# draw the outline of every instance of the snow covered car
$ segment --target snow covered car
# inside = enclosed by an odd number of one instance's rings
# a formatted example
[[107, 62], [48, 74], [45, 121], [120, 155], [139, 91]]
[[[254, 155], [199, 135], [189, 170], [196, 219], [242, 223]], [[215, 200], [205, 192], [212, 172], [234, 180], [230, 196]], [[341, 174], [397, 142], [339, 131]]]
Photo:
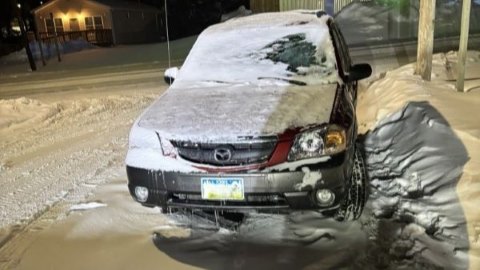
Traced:
[[322, 12], [296, 11], [283, 13], [267, 13], [235, 19], [209, 27], [199, 37], [168, 90], [137, 119], [131, 130], [126, 160], [129, 190], [135, 200], [147, 206], [159, 206], [163, 208], [187, 208], [228, 211], [287, 211], [301, 209], [312, 209], [333, 215], [342, 220], [356, 219], [360, 216], [365, 200], [365, 173], [362, 154], [356, 146], [357, 128], [355, 108], [357, 93], [357, 81], [371, 75], [371, 67], [367, 64], [352, 65], [344, 39], [331, 17]]

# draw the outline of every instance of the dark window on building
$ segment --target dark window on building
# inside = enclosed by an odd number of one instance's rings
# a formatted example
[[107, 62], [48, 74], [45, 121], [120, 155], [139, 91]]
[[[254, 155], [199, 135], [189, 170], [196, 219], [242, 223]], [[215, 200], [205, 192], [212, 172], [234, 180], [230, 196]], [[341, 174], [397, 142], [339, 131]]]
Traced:
[[54, 19], [55, 29], [57, 33], [61, 33], [65, 31], [64, 30], [63, 23], [61, 18], [56, 18]]
[[94, 25], [95, 29], [104, 29], [102, 17], [100, 16], [95, 16], [94, 18], [93, 16]]
[[55, 28], [53, 20], [50, 18], [46, 18], [45, 20], [45, 24], [47, 33], [55, 33]]
[[96, 16], [92, 17], [85, 17], [85, 25], [87, 30], [102, 29], [104, 29], [103, 21], [101, 16]]
[[57, 33], [65, 32], [64, 31], [63, 23], [61, 18], [54, 18], [53, 20], [50, 18], [45, 18], [45, 24], [47, 33], [53, 34], [56, 30]]
[[94, 28], [93, 18], [91, 17], [85, 17], [85, 26], [86, 30], [93, 30]]

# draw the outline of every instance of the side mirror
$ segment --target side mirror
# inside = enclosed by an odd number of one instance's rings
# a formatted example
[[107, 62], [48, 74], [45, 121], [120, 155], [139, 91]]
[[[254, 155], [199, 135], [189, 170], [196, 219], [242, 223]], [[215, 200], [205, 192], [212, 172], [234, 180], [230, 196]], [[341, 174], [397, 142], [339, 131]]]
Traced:
[[372, 74], [372, 70], [371, 65], [363, 63], [365, 64], [357, 64], [352, 66], [350, 70], [349, 77], [348, 75], [347, 81], [350, 82], [356, 81], [367, 78]]
[[164, 75], [164, 79], [167, 84], [171, 85], [174, 81], [176, 77], [179, 70], [178, 67], [173, 67], [165, 70]]

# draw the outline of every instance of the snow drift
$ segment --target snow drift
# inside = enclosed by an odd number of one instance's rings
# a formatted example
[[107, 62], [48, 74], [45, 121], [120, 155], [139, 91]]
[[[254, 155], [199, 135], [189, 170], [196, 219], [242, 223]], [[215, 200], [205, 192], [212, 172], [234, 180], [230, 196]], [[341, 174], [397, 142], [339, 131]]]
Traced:
[[[82, 39], [72, 40], [60, 43], [59, 44], [59, 50], [61, 54], [66, 54], [83, 50], [88, 49], [95, 48], [95, 46]], [[4, 65], [14, 64], [27, 62], [28, 60], [25, 48], [0, 58], [0, 62]], [[42, 42], [41, 44], [44, 56], [47, 59], [54, 58], [57, 54], [55, 44], [51, 42], [46, 43]], [[30, 48], [33, 56], [36, 61], [41, 61], [41, 56], [39, 42], [34, 41], [29, 43]]]

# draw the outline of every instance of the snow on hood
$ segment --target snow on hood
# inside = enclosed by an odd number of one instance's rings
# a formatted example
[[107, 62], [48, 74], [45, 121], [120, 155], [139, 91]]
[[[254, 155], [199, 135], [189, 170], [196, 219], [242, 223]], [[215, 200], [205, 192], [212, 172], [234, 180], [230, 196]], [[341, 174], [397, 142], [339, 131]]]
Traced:
[[328, 16], [317, 17], [313, 12], [294, 11], [293, 12], [260, 14], [232, 20], [210, 27], [200, 35], [171, 87], [140, 119], [139, 126], [157, 131], [165, 138], [198, 141], [233, 141], [239, 136], [260, 136], [277, 135], [289, 128], [301, 127], [328, 122], [331, 112], [338, 80], [334, 51], [327, 25]]
[[277, 135], [290, 128], [326, 123], [329, 119], [334, 101], [337, 84], [306, 86], [294, 86], [269, 83], [264, 85], [253, 85], [247, 84], [225, 85], [221, 84], [211, 87], [171, 88], [146, 111], [139, 121], [139, 126], [157, 131], [163, 137], [169, 139], [199, 141], [233, 141], [239, 136], [260, 136]]

